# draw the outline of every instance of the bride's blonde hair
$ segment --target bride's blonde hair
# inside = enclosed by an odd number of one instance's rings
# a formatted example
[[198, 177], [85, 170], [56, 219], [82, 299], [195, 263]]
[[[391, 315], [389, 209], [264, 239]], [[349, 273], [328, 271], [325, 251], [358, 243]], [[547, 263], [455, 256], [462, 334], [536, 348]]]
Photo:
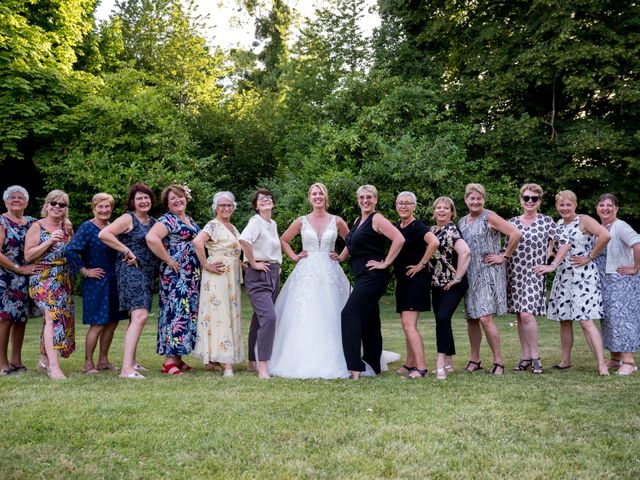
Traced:
[[311, 185], [308, 190], [308, 197], [310, 196], [311, 192], [314, 187], [318, 187], [323, 193], [325, 200], [325, 207], [328, 208], [330, 204], [328, 190], [326, 186], [323, 183], [317, 182]]

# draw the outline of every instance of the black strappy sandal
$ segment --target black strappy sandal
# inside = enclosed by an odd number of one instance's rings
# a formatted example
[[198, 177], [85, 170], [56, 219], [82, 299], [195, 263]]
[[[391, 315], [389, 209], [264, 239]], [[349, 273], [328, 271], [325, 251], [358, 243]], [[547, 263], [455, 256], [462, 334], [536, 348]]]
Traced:
[[[490, 372], [489, 372], [491, 375], [495, 375], [499, 376], [503, 375], [505, 370], [503, 364], [495, 363], [493, 363], [493, 366]], [[500, 369], [500, 373], [497, 373], [498, 369]]]
[[[426, 377], [428, 374], [428, 370], [426, 369], [422, 370], [415, 367], [406, 376], [407, 379], [417, 379]], [[420, 375], [418, 376], [412, 376], [411, 374], [415, 372], [416, 372]]]
[[[483, 370], [483, 367], [481, 365], [481, 361], [476, 362], [470, 360], [464, 370], [469, 373], [473, 373], [480, 370]], [[470, 367], [475, 364], [475, 368], [471, 369]]]
[[517, 365], [513, 368], [513, 371], [521, 372], [523, 371], [527, 371], [530, 366], [531, 368], [533, 361], [532, 359], [521, 359]]
[[[400, 375], [401, 376], [405, 376], [407, 375], [417, 367], [412, 367], [405, 364], [404, 363], [401, 367], [396, 370], [396, 374]], [[405, 373], [401, 373], [400, 371], [401, 369], [405, 369], [406, 371]]]
[[543, 373], [543, 369], [542, 365], [540, 361], [540, 357], [536, 358], [534, 358], [530, 361], [532, 361], [531, 370], [532, 373], [537, 375]]

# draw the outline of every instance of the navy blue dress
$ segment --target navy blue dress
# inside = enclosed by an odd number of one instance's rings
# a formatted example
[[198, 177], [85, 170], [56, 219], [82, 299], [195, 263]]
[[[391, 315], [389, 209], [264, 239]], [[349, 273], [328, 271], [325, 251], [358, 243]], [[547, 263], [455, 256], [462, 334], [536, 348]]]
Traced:
[[137, 257], [137, 266], [128, 264], [122, 261], [123, 254], [118, 252], [118, 261], [116, 261], [116, 271], [120, 309], [128, 311], [143, 308], [150, 312], [153, 298], [154, 284], [158, 262], [156, 257], [147, 246], [145, 237], [156, 221], [152, 216], [148, 224], [141, 223], [133, 212], [127, 212], [132, 217], [133, 229], [129, 232], [119, 235], [118, 239]]
[[86, 221], [79, 228], [65, 250], [65, 255], [73, 270], [78, 271], [82, 268], [102, 268], [106, 274], [102, 279], [84, 277], [82, 291], [83, 305], [83, 325], [105, 325], [109, 323], [127, 318], [127, 312], [120, 311], [118, 298], [115, 268], [117, 252], [103, 243], [98, 237], [101, 228], [91, 221]]

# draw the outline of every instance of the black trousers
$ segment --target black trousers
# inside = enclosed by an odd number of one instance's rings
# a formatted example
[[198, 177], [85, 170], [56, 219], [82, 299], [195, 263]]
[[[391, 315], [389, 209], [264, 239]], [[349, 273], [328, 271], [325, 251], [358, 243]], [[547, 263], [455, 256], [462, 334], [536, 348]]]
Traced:
[[388, 270], [368, 270], [363, 264], [360, 268], [352, 266], [355, 276], [355, 285], [342, 311], [341, 318], [342, 342], [347, 368], [352, 371], [365, 371], [365, 362], [370, 365], [376, 374], [380, 373], [380, 359], [382, 352], [382, 340], [379, 301], [386, 290], [390, 277]]
[[455, 344], [451, 326], [452, 322], [452, 317], [464, 296], [468, 288], [468, 283], [465, 276], [462, 281], [449, 289], [445, 290], [441, 287], [432, 286], [432, 307], [435, 315], [436, 333], [437, 352], [447, 355], [455, 355]]

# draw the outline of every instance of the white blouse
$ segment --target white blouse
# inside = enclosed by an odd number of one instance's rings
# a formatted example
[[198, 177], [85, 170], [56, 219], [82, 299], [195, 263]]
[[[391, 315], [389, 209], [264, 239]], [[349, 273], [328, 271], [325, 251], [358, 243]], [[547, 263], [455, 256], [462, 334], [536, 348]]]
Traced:
[[252, 245], [254, 259], [258, 261], [275, 262], [281, 265], [282, 261], [282, 251], [277, 229], [277, 225], [274, 220], [268, 221], [258, 214], [250, 218], [249, 222], [240, 235], [240, 239]]

